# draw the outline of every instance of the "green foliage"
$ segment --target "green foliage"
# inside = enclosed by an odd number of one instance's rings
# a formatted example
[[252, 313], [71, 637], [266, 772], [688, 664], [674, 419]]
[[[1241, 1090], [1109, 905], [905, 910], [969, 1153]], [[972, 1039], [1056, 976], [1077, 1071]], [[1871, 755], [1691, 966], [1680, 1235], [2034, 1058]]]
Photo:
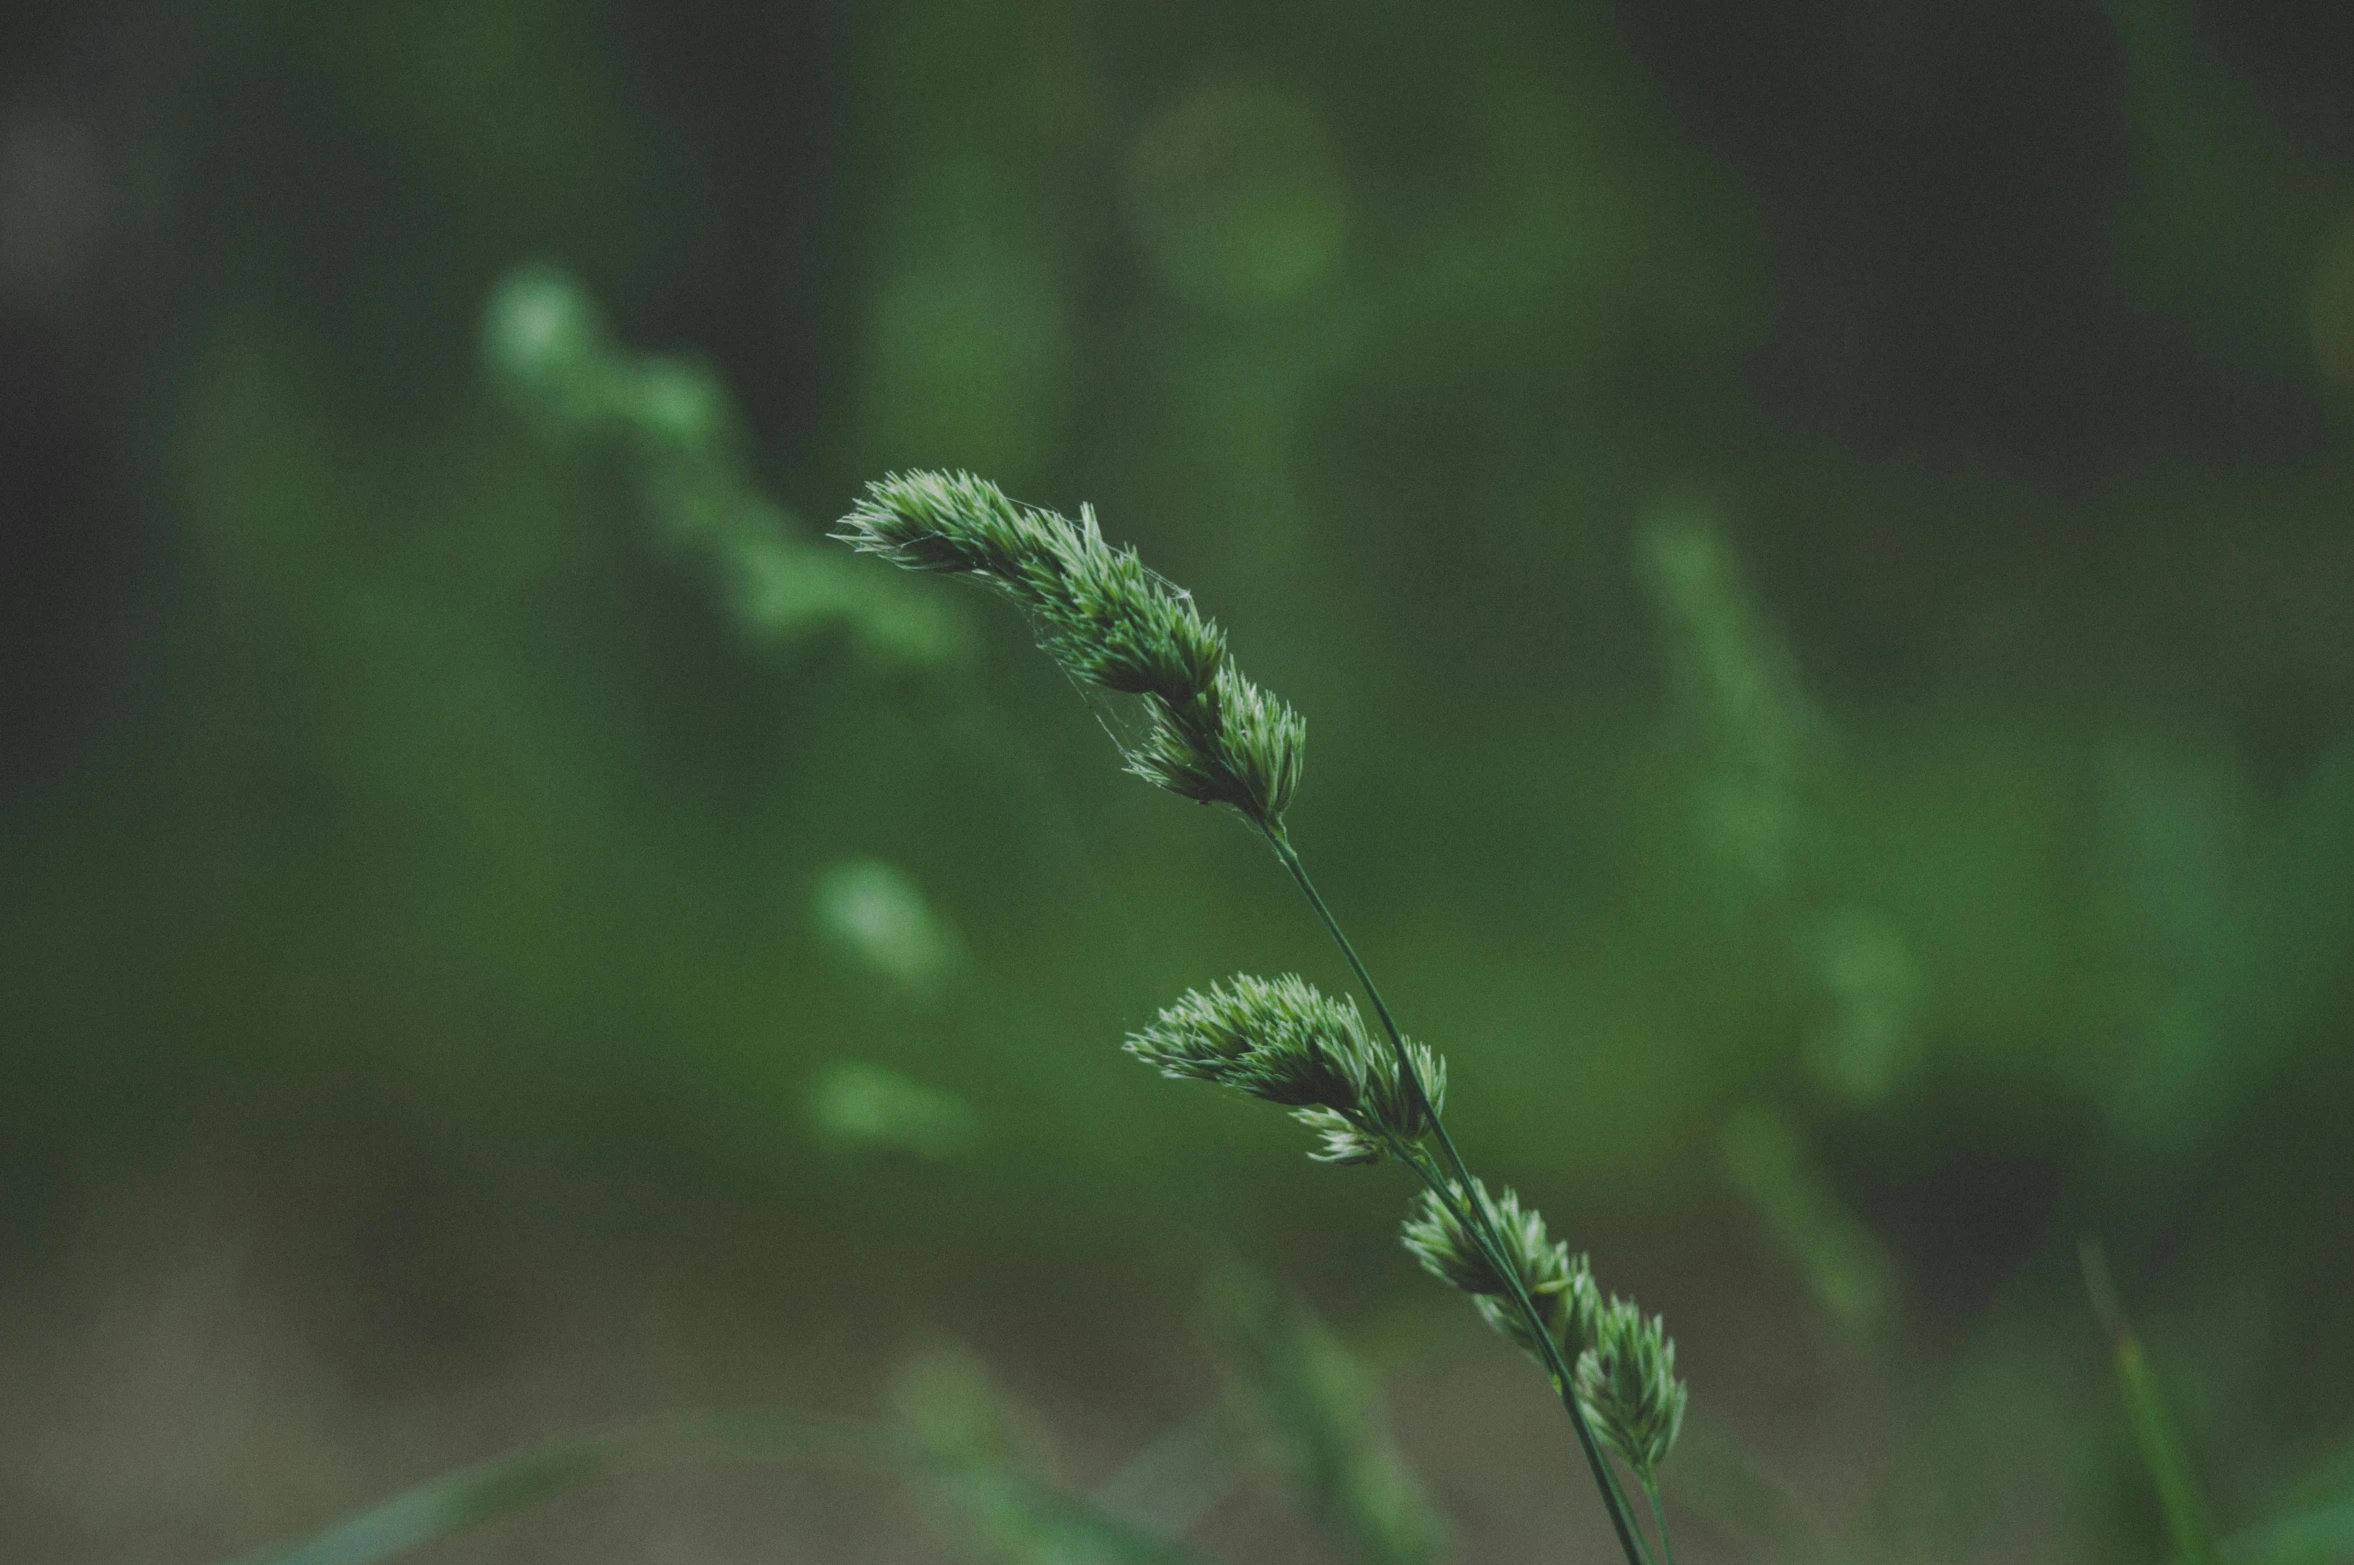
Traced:
[[820, 931], [839, 954], [861, 971], [886, 979], [896, 991], [919, 1005], [934, 1004], [965, 962], [965, 952], [957, 932], [935, 910], [913, 878], [879, 859], [853, 859], [837, 863], [821, 873], [812, 888], [812, 913]]
[[732, 619], [751, 637], [792, 644], [829, 630], [848, 628], [867, 655], [888, 666], [930, 668], [959, 655], [963, 641], [956, 623], [929, 601], [879, 585], [801, 535], [790, 516], [755, 486], [744, 458], [740, 416], [710, 368], [692, 360], [621, 352], [594, 303], [578, 283], [551, 267], [519, 268], [502, 282], [487, 305], [482, 333], [484, 362], [494, 385], [561, 439], [616, 446], [629, 464], [644, 512], [662, 540], [705, 561], [717, 577]]
[[[1465, 8], [1087, 8], [928, 0], [879, 7], [127, 2], [22, 8], [0, 128], [7, 519], [0, 551], [0, 932], [9, 1298], [74, 1286], [48, 1247], [94, 1204], [239, 1169], [304, 1196], [312, 1240], [377, 1234], [319, 1167], [375, 1141], [426, 1147], [471, 1226], [646, 1222], [690, 1264], [747, 1207], [775, 1226], [743, 1242], [783, 1272], [865, 1238], [891, 1260], [764, 1323], [795, 1344], [897, 1308], [1004, 1321], [1034, 1288], [1160, 1307], [1204, 1234], [1265, 1222], [1336, 1296], [1422, 1286], [1378, 1245], [1342, 1250], [1373, 1181], [1304, 1183], [1281, 1126], [1235, 1121], [1213, 1169], [1191, 1136], [1222, 1109], [1158, 1091], [1105, 1046], [1183, 988], [1232, 971], [1319, 973], [1249, 892], [1247, 850], [1062, 763], [1091, 733], [1030, 720], [1059, 688], [971, 656], [1005, 628], [817, 542], [818, 501], [891, 468], [969, 466], [1024, 494], [1088, 495], [1248, 640], [1248, 668], [1317, 717], [1320, 779], [1282, 802], [1384, 979], [1459, 1069], [1448, 1124], [1577, 1243], [1752, 1308], [1673, 1314], [1705, 1396], [1672, 1460], [1684, 1502], [1739, 1432], [1764, 1476], [1707, 1515], [1837, 1464], [1892, 1476], [1834, 1505], [1854, 1559], [2151, 1558], [2171, 1537], [2122, 1392], [2065, 1281], [2079, 1222], [2107, 1231], [2223, 1557], [2344, 1555], [2344, 1481], [2287, 1486], [2342, 1429], [2354, 1325], [2343, 1225], [2354, 870], [2354, 639], [2345, 635], [2354, 258], [2344, 49], [2296, 8], [2127, 0], [2092, 8], [1819, 6], [1731, 27], [1715, 7], [1471, 0]], [[115, 1355], [89, 1375], [12, 1314], [5, 1373], [33, 1375], [0, 1486], [0, 1554], [79, 1562], [198, 1549], [139, 1531], [150, 1502], [224, 1539], [319, 1492], [259, 1449], [273, 1428], [350, 1462], [466, 1399], [399, 1374], [406, 1338], [377, 1319], [339, 1335], [331, 1389], [176, 1437]], [[1275, 802], [1135, 694], [1104, 702], [1151, 771], [1195, 795]], [[235, 1476], [120, 1495], [121, 1452], [187, 1448]], [[436, 1363], [505, 1362], [518, 1340], [477, 1325]], [[955, 1145], [954, 1184], [895, 1159]], [[422, 1266], [454, 1320], [475, 1283]]]

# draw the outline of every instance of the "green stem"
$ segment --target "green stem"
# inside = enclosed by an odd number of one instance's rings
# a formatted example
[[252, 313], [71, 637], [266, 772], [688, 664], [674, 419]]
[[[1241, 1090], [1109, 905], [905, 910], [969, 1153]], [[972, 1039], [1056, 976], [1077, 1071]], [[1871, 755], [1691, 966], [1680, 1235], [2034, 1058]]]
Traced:
[[2177, 1559], [2188, 1565], [2214, 1565], [2217, 1553], [2205, 1497], [2194, 1475], [2185, 1447], [2139, 1339], [2122, 1310], [2099, 1239], [2086, 1235], [2080, 1242], [2080, 1258], [2094, 1311], [2111, 1335], [2115, 1370], [2140, 1452], [2154, 1485]]
[[1639, 1475], [1640, 1481], [1648, 1499], [1665, 1565], [1674, 1565], [1675, 1558], [1656, 1481], [1648, 1476]]
[[[1430, 1098], [1404, 1038], [1371, 975], [1309, 877], [1299, 857], [1278, 825], [1256, 823], [1340, 950], [1367, 997], [1389, 1041], [1418, 1113], [1429, 1122], [1450, 1176], [1461, 1192], [1459, 1215], [1466, 1218], [1473, 1235], [1508, 1288], [1511, 1301], [1539, 1346], [1543, 1367], [1567, 1413], [1629, 1565], [1651, 1565], [1625, 1497], [1595, 1437], [1576, 1394], [1574, 1376], [1524, 1285], [1494, 1226], [1485, 1201]], [[1440, 1201], [1455, 1206], [1447, 1191], [1424, 1174]]]

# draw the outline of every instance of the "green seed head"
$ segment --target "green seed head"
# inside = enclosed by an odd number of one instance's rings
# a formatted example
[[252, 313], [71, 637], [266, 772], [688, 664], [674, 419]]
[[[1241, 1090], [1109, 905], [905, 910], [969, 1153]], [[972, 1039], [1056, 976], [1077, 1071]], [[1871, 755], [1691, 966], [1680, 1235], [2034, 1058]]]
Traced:
[[1128, 770], [1159, 787], [1200, 802], [1230, 805], [1256, 821], [1279, 823], [1299, 782], [1304, 758], [1304, 723], [1286, 703], [1262, 690], [1229, 664], [1221, 664], [1208, 688], [1184, 700], [1155, 702], [1149, 732], [1127, 754]]
[[[1431, 1129], [1431, 1118], [1403, 1081], [1394, 1052], [1379, 1044], [1370, 1044], [1365, 1061], [1364, 1084], [1360, 1105], [1346, 1113], [1324, 1108], [1302, 1108], [1295, 1115], [1323, 1138], [1320, 1147], [1309, 1155], [1315, 1160], [1342, 1165], [1377, 1163], [1392, 1155], [1398, 1147], [1418, 1143]], [[1407, 1047], [1434, 1111], [1442, 1104], [1445, 1086], [1445, 1061], [1426, 1046], [1409, 1040]]]
[[[1353, 1001], [1327, 997], [1294, 975], [1272, 979], [1239, 975], [1206, 991], [1189, 992], [1126, 1042], [1127, 1051], [1171, 1077], [1212, 1081], [1292, 1109], [1322, 1140], [1313, 1158], [1344, 1164], [1377, 1162], [1428, 1132], [1430, 1119], [1401, 1078], [1394, 1051], [1371, 1038]], [[1435, 1102], [1444, 1089], [1444, 1062], [1421, 1044], [1407, 1045]]]
[[1390, 1155], [1390, 1145], [1377, 1133], [1365, 1129], [1361, 1118], [1322, 1107], [1308, 1107], [1295, 1110], [1295, 1117], [1319, 1135], [1319, 1146], [1308, 1155], [1316, 1161], [1344, 1166], [1379, 1163]]
[[1055, 551], [1055, 534], [1043, 517], [1013, 503], [994, 485], [970, 475], [920, 472], [891, 476], [869, 485], [867, 495], [841, 520], [832, 536], [860, 551], [875, 554], [902, 568], [969, 573], [1019, 599], [1023, 583]]
[[1508, 1294], [1508, 1285], [1455, 1211], [1430, 1190], [1419, 1192], [1402, 1227], [1402, 1242], [1429, 1273], [1458, 1290], [1476, 1296]]
[[1356, 1111], [1366, 1095], [1366, 1062], [1373, 1053], [1353, 1001], [1330, 999], [1293, 974], [1273, 979], [1239, 975], [1205, 992], [1191, 991], [1161, 1012], [1154, 1023], [1127, 1039], [1127, 1051], [1170, 1076], [1212, 1081], [1288, 1107], [1315, 1107], [1344, 1114]]
[[1431, 1116], [1443, 1110], [1447, 1076], [1445, 1058], [1420, 1042], [1407, 1040], [1406, 1049], [1427, 1100], [1427, 1113], [1423, 1097], [1418, 1097], [1401, 1072], [1395, 1052], [1378, 1048], [1369, 1064], [1367, 1092], [1367, 1118], [1401, 1143], [1416, 1143], [1431, 1132]]
[[[1551, 1239], [1541, 1214], [1507, 1190], [1493, 1199], [1476, 1183], [1477, 1198], [1485, 1203], [1511, 1268], [1535, 1305], [1548, 1333], [1570, 1361], [1593, 1343], [1594, 1321], [1601, 1307], [1585, 1255], [1572, 1255], [1565, 1244]], [[1431, 1274], [1470, 1295], [1487, 1323], [1541, 1361], [1543, 1354], [1511, 1296], [1509, 1282], [1479, 1246], [1461, 1215], [1427, 1190], [1418, 1199], [1404, 1227], [1404, 1243]]]
[[1600, 1315], [1595, 1343], [1577, 1360], [1577, 1392], [1599, 1440], [1626, 1460], [1648, 1486], [1679, 1435], [1688, 1389], [1674, 1376], [1674, 1347], [1659, 1316], [1646, 1319], [1632, 1302], [1614, 1297]]
[[1189, 594], [1145, 567], [1132, 549], [1109, 546], [1091, 509], [1082, 506], [1079, 522], [1013, 501], [994, 485], [965, 473], [915, 472], [878, 480], [832, 536], [902, 567], [970, 575], [1011, 598], [1030, 614], [1043, 650], [1083, 684], [1144, 699], [1148, 709], [1145, 735], [1125, 751], [1128, 770], [1184, 798], [1231, 806], [1265, 827], [1276, 828], [1301, 778], [1305, 725], [1288, 705], [1249, 681], [1229, 662], [1224, 632], [1196, 609]]

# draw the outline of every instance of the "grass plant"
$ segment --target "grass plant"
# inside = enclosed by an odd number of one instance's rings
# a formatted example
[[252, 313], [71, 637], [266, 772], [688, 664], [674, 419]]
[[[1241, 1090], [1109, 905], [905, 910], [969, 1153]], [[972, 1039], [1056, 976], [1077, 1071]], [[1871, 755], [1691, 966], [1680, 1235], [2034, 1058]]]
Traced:
[[[1286, 702], [1249, 680], [1230, 657], [1225, 631], [1198, 611], [1189, 593], [1148, 569], [1133, 549], [1111, 545], [1089, 507], [1075, 520], [1012, 500], [995, 485], [966, 473], [915, 472], [878, 480], [833, 536], [903, 568], [968, 576], [1011, 600], [1029, 616], [1041, 647], [1076, 684], [1141, 702], [1142, 731], [1122, 745], [1128, 771], [1180, 797], [1232, 810], [1265, 840], [1339, 950], [1373, 1012], [1378, 1037], [1349, 997], [1330, 998], [1299, 977], [1239, 975], [1178, 999], [1126, 1042], [1129, 1052], [1169, 1077], [1210, 1081], [1287, 1108], [1319, 1138], [1311, 1157], [1336, 1164], [1402, 1164], [1422, 1186], [1404, 1225], [1404, 1243], [1428, 1272], [1472, 1297], [1484, 1319], [1534, 1357], [1563, 1406], [1627, 1565], [1673, 1562], [1657, 1474], [1680, 1429], [1687, 1398], [1662, 1321], [1621, 1298], [1603, 1299], [1586, 1258], [1552, 1237], [1542, 1216], [1508, 1189], [1493, 1193], [1471, 1171], [1443, 1119], [1444, 1058], [1406, 1036], [1293, 845], [1284, 817], [1304, 774], [1305, 724]], [[1627, 1496], [1614, 1456], [1645, 1494], [1654, 1530], [1647, 1534]]]
[[[1682, 1430], [1687, 1397], [1662, 1320], [1600, 1290], [1587, 1256], [1572, 1253], [1531, 1205], [1474, 1177], [1443, 1117], [1448, 1070], [1440, 1053], [1407, 1037], [1310, 877], [1284, 822], [1303, 775], [1305, 725], [1286, 703], [1249, 680], [1232, 661], [1225, 633], [1182, 591], [1106, 540], [1090, 510], [1074, 521], [1017, 502], [972, 476], [915, 472], [876, 483], [834, 536], [905, 567], [974, 576], [1025, 610], [1050, 656], [1082, 687], [1137, 701], [1144, 721], [1123, 747], [1128, 770], [1180, 796], [1234, 811], [1267, 843], [1342, 954], [1371, 1013], [1294, 975], [1236, 975], [1183, 995], [1127, 1040], [1128, 1051], [1170, 1077], [1212, 1082], [1285, 1107], [1315, 1135], [1310, 1157], [1340, 1165], [1401, 1164], [1418, 1185], [1402, 1227], [1406, 1248], [1538, 1363], [1566, 1414], [1627, 1565], [1673, 1565], [1658, 1473]], [[1072, 1494], [1033, 1475], [1011, 1443], [989, 1438], [991, 1393], [951, 1377], [927, 1381], [899, 1425], [775, 1410], [718, 1410], [570, 1435], [427, 1483], [302, 1540], [248, 1556], [245, 1565], [370, 1565], [623, 1473], [676, 1463], [773, 1462], [838, 1466], [907, 1476], [947, 1501], [996, 1559], [1208, 1565], [1177, 1539], [1234, 1477], [1223, 1421], [1189, 1419], [1096, 1495]], [[1365, 1565], [1423, 1565], [1443, 1537], [1368, 1419], [1362, 1380], [1336, 1342], [1265, 1283], [1229, 1288], [1226, 1341], [1280, 1477], [1347, 1555]], [[2354, 1519], [2342, 1458], [2273, 1503], [2271, 1520], [2225, 1532], [2096, 1247], [2086, 1249], [2086, 1281], [2109, 1336], [2127, 1426], [2175, 1559], [2313, 1562], [2354, 1557]], [[1862, 1542], [1851, 1551], [1737, 1441], [1700, 1425], [1682, 1485], [1694, 1508], [1749, 1536], [1758, 1558], [1875, 1557]], [[850, 1137], [941, 1156], [972, 1130], [959, 1105], [910, 1082], [860, 1067], [824, 1078], [813, 1113]], [[822, 616], [857, 623], [862, 607], [888, 602], [892, 625], [947, 625], [932, 605], [865, 586], [851, 563]], [[700, 535], [720, 564], [753, 532]], [[1639, 1489], [1649, 1525], [1628, 1497]]]

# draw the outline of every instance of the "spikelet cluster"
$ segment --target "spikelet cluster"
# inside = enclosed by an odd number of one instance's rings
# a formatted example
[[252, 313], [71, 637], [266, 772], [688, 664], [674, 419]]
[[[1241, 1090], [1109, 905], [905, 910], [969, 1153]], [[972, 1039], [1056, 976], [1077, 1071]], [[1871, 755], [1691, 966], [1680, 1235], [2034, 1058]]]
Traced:
[[1189, 594], [1145, 567], [1133, 549], [1108, 545], [1091, 509], [1083, 505], [1078, 521], [1013, 501], [993, 484], [966, 473], [911, 472], [876, 481], [831, 536], [904, 568], [969, 575], [1014, 600], [1030, 615], [1043, 648], [1074, 680], [1144, 700], [1147, 731], [1126, 749], [1127, 769], [1162, 788], [1200, 802], [1230, 805], [1264, 827], [1277, 827], [1301, 777], [1305, 724], [1287, 704], [1249, 681], [1229, 660], [1223, 630], [1197, 611]]
[[1576, 1389], [1598, 1439], [1628, 1462], [1645, 1484], [1652, 1484], [1658, 1466], [1678, 1438], [1687, 1402], [1687, 1388], [1674, 1374], [1674, 1347], [1659, 1316], [1644, 1317], [1633, 1302], [1614, 1297], [1597, 1321], [1596, 1342], [1577, 1359]]
[[[1508, 1189], [1494, 1197], [1476, 1180], [1469, 1198], [1484, 1206], [1501, 1246], [1503, 1264], [1528, 1296], [1565, 1365], [1574, 1366], [1575, 1391], [1600, 1442], [1626, 1459], [1646, 1483], [1678, 1437], [1687, 1391], [1673, 1374], [1674, 1350], [1659, 1317], [1645, 1318], [1631, 1302], [1614, 1297], [1605, 1306], [1585, 1257], [1551, 1238], [1542, 1215]], [[1468, 1295], [1491, 1326], [1542, 1363], [1545, 1355], [1511, 1296], [1510, 1280], [1471, 1231], [1460, 1186], [1452, 1203], [1425, 1189], [1403, 1226], [1403, 1242], [1428, 1272]]]
[[[1475, 1180], [1473, 1198], [1484, 1204], [1503, 1247], [1503, 1259], [1533, 1303], [1567, 1364], [1591, 1346], [1600, 1304], [1587, 1257], [1552, 1239], [1541, 1214], [1508, 1189], [1493, 1197]], [[1470, 1296], [1491, 1325], [1541, 1362], [1544, 1356], [1512, 1298], [1508, 1279], [1478, 1242], [1455, 1205], [1423, 1190], [1403, 1226], [1403, 1242], [1429, 1273]]]
[[[1205, 991], [1189, 991], [1126, 1041], [1126, 1051], [1172, 1078], [1211, 1081], [1289, 1108], [1322, 1138], [1316, 1159], [1343, 1164], [1379, 1162], [1396, 1147], [1416, 1143], [1430, 1131], [1430, 1115], [1401, 1074], [1395, 1053], [1372, 1040], [1353, 1001], [1328, 997], [1295, 975], [1266, 978], [1240, 974]], [[1444, 1094], [1444, 1062], [1423, 1045], [1408, 1043], [1433, 1113]]]

